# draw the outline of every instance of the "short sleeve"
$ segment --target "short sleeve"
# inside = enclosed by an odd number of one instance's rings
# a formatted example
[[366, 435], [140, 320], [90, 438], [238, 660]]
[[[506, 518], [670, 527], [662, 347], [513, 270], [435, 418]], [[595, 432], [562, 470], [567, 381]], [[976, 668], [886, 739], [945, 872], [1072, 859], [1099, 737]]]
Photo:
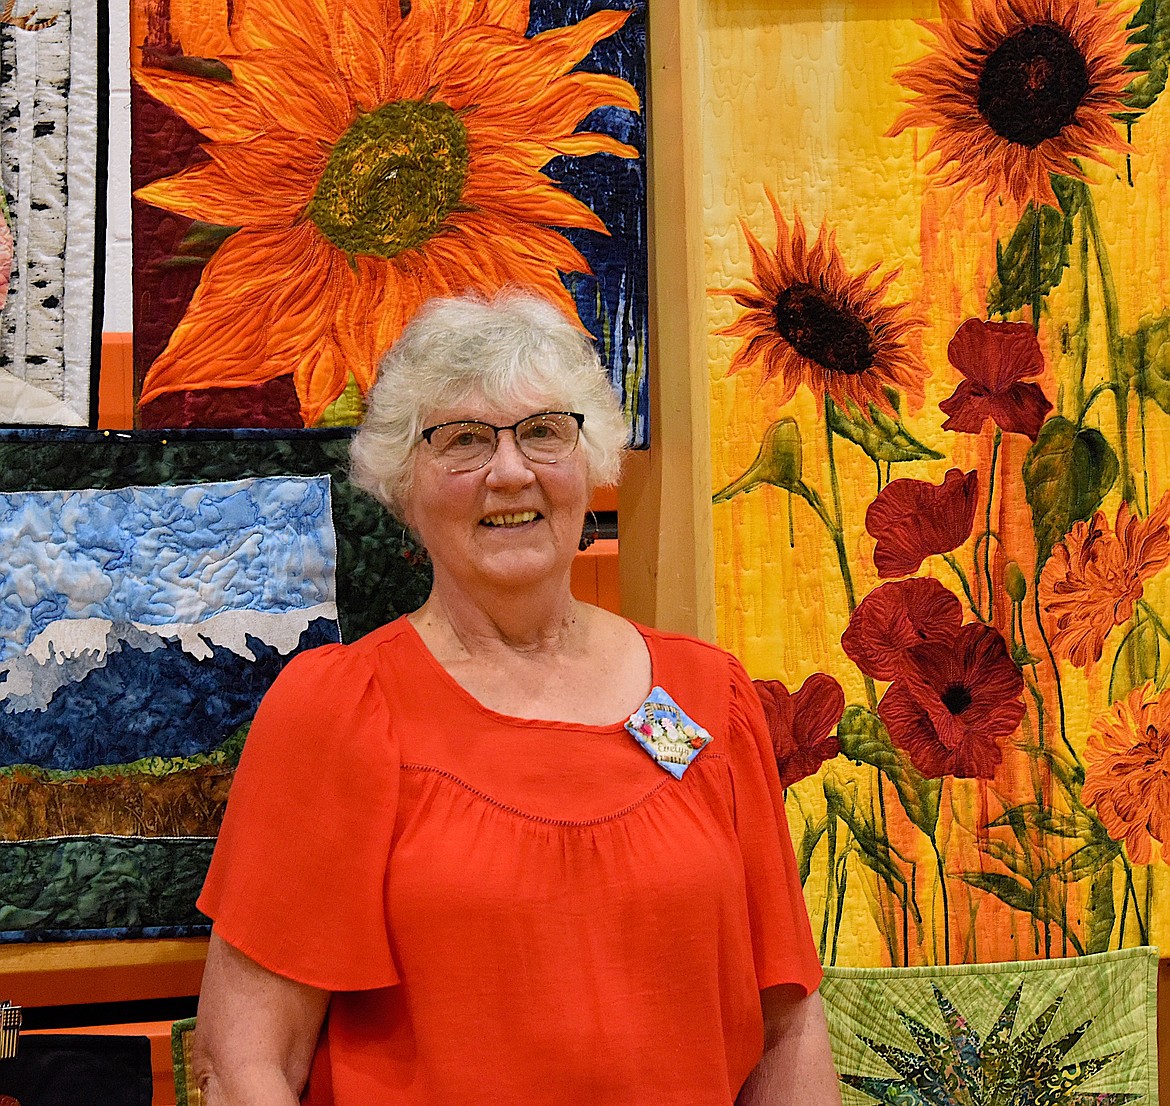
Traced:
[[731, 693], [729, 711], [728, 753], [731, 758], [736, 828], [743, 856], [756, 973], [760, 989], [779, 984], [797, 984], [809, 995], [819, 986], [822, 971], [811, 931], [788, 826], [778, 772], [761, 705], [748, 676], [738, 661], [731, 657]]
[[386, 987], [398, 983], [385, 916], [385, 881], [398, 798], [398, 760], [385, 701], [368, 658], [350, 646], [326, 646], [297, 655], [285, 667], [264, 698], [253, 721], [231, 789], [224, 820], [198, 906], [214, 920], [214, 933], [272, 972], [324, 990], [339, 991]]

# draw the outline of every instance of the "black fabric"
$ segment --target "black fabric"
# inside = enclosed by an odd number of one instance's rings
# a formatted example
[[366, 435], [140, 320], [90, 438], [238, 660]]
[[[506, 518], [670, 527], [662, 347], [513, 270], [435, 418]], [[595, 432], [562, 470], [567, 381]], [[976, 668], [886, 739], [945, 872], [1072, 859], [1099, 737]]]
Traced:
[[152, 1106], [152, 1081], [150, 1042], [145, 1036], [69, 1035], [26, 1035], [21, 1036], [18, 1058], [0, 1061], [0, 1106]]

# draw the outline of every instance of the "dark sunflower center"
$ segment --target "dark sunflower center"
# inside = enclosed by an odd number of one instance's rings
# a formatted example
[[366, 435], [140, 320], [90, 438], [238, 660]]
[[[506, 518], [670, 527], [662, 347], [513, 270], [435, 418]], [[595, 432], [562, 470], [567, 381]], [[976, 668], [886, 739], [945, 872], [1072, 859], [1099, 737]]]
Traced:
[[946, 689], [940, 698], [952, 715], [960, 715], [972, 704], [972, 698], [970, 692], [960, 684], [953, 684]]
[[862, 373], [871, 367], [874, 361], [874, 352], [869, 328], [860, 316], [833, 296], [807, 283], [794, 283], [779, 293], [773, 312], [778, 330], [785, 340], [802, 356], [814, 361], [827, 370], [852, 375]]
[[988, 57], [978, 80], [977, 105], [979, 112], [995, 132], [1009, 141], [1031, 148], [1060, 134], [1074, 119], [1077, 110], [1090, 87], [1088, 70], [1084, 56], [1064, 29], [1048, 24], [1026, 26], [1005, 39]]
[[466, 127], [454, 111], [442, 102], [394, 101], [358, 118], [335, 144], [306, 213], [330, 242], [347, 253], [392, 257], [431, 238], [460, 200], [468, 174], [469, 158]]

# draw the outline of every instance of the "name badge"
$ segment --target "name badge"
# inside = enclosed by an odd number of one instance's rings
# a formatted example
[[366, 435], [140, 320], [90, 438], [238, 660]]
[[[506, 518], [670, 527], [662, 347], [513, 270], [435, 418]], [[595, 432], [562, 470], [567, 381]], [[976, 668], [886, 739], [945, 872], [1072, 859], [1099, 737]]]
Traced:
[[657, 763], [676, 778], [681, 779], [686, 769], [695, 757], [712, 739], [709, 733], [691, 719], [686, 714], [661, 687], [655, 686], [641, 706], [625, 723], [625, 728]]

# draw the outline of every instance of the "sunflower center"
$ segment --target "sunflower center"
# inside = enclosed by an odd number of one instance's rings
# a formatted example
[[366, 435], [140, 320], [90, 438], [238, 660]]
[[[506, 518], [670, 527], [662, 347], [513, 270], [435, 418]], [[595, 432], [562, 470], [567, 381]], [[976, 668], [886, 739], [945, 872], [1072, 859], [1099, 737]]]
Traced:
[[952, 715], [960, 715], [972, 704], [972, 697], [969, 691], [960, 684], [953, 684], [948, 687], [941, 696], [941, 700]]
[[869, 369], [875, 360], [869, 328], [861, 317], [834, 297], [808, 283], [798, 282], [787, 287], [778, 296], [773, 312], [778, 330], [785, 340], [802, 356], [814, 361], [828, 371], [856, 375]]
[[1084, 56], [1065, 30], [1050, 24], [1039, 24], [1025, 27], [1006, 38], [988, 57], [978, 80], [977, 109], [993, 130], [1006, 140], [1031, 148], [1059, 135], [1074, 119], [1077, 110], [1090, 87], [1089, 73]]
[[365, 254], [390, 258], [433, 237], [459, 201], [468, 175], [469, 159], [466, 127], [452, 108], [440, 102], [402, 100], [389, 103], [359, 117], [336, 142], [307, 210], [307, 215], [330, 242], [348, 254]]

